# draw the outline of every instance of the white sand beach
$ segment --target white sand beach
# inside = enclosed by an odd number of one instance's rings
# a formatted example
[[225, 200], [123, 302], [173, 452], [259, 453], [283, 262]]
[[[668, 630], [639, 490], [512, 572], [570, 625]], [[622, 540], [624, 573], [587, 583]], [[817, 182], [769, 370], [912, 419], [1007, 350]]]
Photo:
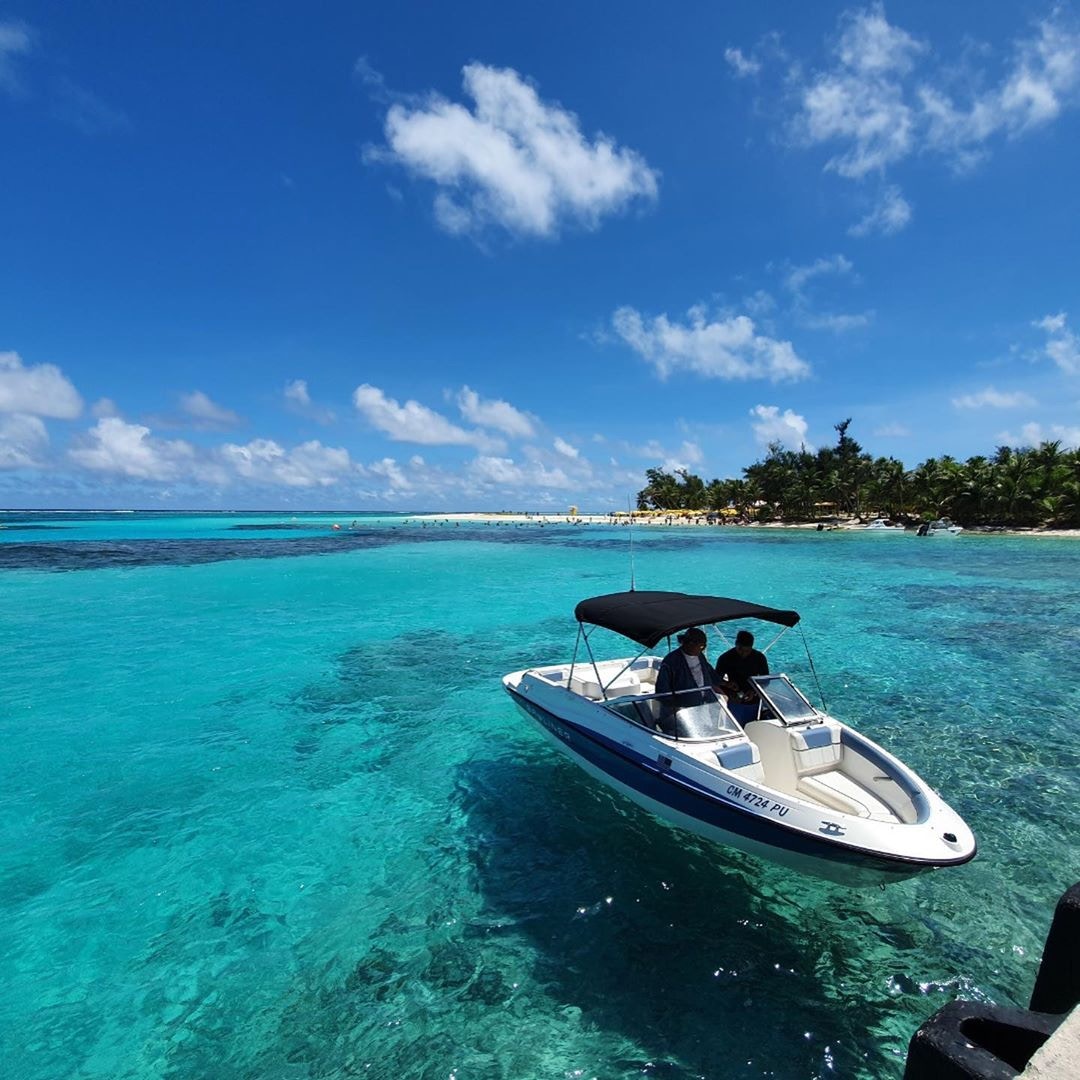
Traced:
[[[768, 530], [818, 530], [818, 523], [812, 522], [746, 522], [731, 518], [709, 521], [704, 514], [673, 513], [620, 511], [607, 514], [577, 514], [546, 512], [482, 512], [420, 513], [409, 516], [406, 520], [428, 525], [469, 523], [496, 526], [542, 526], [563, 525], [586, 526], [590, 525], [679, 528], [744, 528]], [[994, 535], [1052, 537], [1080, 537], [1080, 530], [1060, 529], [1013, 529], [972, 527], [963, 531], [975, 536]], [[827, 531], [865, 531], [865, 522], [850, 520], [826, 524]], [[898, 526], [894, 530], [914, 532], [914, 528], [904, 529]]]

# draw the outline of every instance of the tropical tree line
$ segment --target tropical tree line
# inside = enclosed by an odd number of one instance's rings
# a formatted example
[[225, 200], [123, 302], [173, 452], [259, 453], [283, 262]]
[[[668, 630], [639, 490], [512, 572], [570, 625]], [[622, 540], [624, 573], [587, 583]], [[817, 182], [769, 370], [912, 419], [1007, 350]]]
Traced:
[[765, 458], [742, 469], [742, 477], [705, 481], [685, 470], [648, 469], [646, 486], [637, 494], [637, 509], [711, 511], [734, 510], [749, 520], [815, 521], [832, 516], [882, 516], [898, 521], [919, 521], [948, 516], [959, 524], [1012, 527], [1080, 527], [1080, 450], [1064, 450], [1060, 442], [1045, 442], [1036, 447], [998, 447], [990, 457], [976, 456], [962, 462], [948, 456], [928, 459], [910, 470], [893, 457], [872, 457], [848, 433], [850, 418], [835, 425], [837, 443], [813, 452], [788, 450], [779, 443], [770, 444]]

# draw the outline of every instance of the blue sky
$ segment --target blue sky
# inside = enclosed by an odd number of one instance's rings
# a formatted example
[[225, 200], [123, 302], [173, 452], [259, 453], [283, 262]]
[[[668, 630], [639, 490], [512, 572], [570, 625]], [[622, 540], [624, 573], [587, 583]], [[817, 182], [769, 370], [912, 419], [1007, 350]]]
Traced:
[[775, 440], [813, 448], [833, 442], [840, 419], [866, 450], [916, 464], [930, 456], [988, 454], [999, 444], [1080, 443], [1080, 11], [1048, 3], [744, 4], [317, 4], [0, 3], [0, 505], [28, 507], [511, 509], [624, 508], [651, 466], [685, 467], [707, 478], [737, 475]]

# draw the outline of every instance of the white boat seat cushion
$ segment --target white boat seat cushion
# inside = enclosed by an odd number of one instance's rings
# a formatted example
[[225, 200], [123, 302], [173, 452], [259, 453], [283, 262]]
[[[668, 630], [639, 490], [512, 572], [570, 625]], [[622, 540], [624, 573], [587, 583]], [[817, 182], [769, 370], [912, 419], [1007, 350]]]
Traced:
[[810, 776], [801, 777], [797, 786], [799, 791], [835, 810], [865, 818], [887, 821], [897, 821], [896, 817], [884, 803], [850, 777], [838, 770], [835, 769]]
[[640, 681], [636, 672], [626, 671], [618, 675], [615, 682], [608, 685], [609, 676], [601, 670], [601, 676], [605, 681], [603, 688], [596, 680], [595, 673], [590, 670], [587, 674], [575, 674], [570, 683], [570, 690], [592, 700], [603, 700], [605, 693], [608, 698], [639, 694], [641, 690]]
[[789, 735], [794, 757], [796, 773], [801, 777], [835, 768], [841, 761], [842, 751], [839, 725], [827, 723], [789, 730]]
[[721, 747], [715, 751], [716, 758], [722, 768], [735, 772], [749, 779], [756, 780], [764, 780], [764, 773], [758, 748], [748, 740], [743, 740]]
[[720, 765], [724, 768], [730, 770], [737, 769], [760, 762], [760, 754], [755, 746], [747, 740], [722, 747], [715, 752]]
[[839, 725], [827, 723], [798, 728], [787, 728], [778, 719], [753, 721], [745, 726], [746, 733], [760, 750], [764, 771], [770, 785], [782, 791], [797, 794], [801, 778], [836, 768], [842, 759]]

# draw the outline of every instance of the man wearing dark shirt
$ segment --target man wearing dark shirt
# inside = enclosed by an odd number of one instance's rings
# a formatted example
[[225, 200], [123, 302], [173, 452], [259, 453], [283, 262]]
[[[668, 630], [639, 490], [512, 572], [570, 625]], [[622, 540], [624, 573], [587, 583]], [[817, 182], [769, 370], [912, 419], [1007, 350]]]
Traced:
[[743, 702], [755, 700], [758, 696], [750, 677], [770, 674], [766, 655], [754, 648], [754, 635], [746, 630], [740, 630], [736, 636], [734, 647], [721, 655], [713, 667], [720, 682], [720, 689], [732, 702]]

